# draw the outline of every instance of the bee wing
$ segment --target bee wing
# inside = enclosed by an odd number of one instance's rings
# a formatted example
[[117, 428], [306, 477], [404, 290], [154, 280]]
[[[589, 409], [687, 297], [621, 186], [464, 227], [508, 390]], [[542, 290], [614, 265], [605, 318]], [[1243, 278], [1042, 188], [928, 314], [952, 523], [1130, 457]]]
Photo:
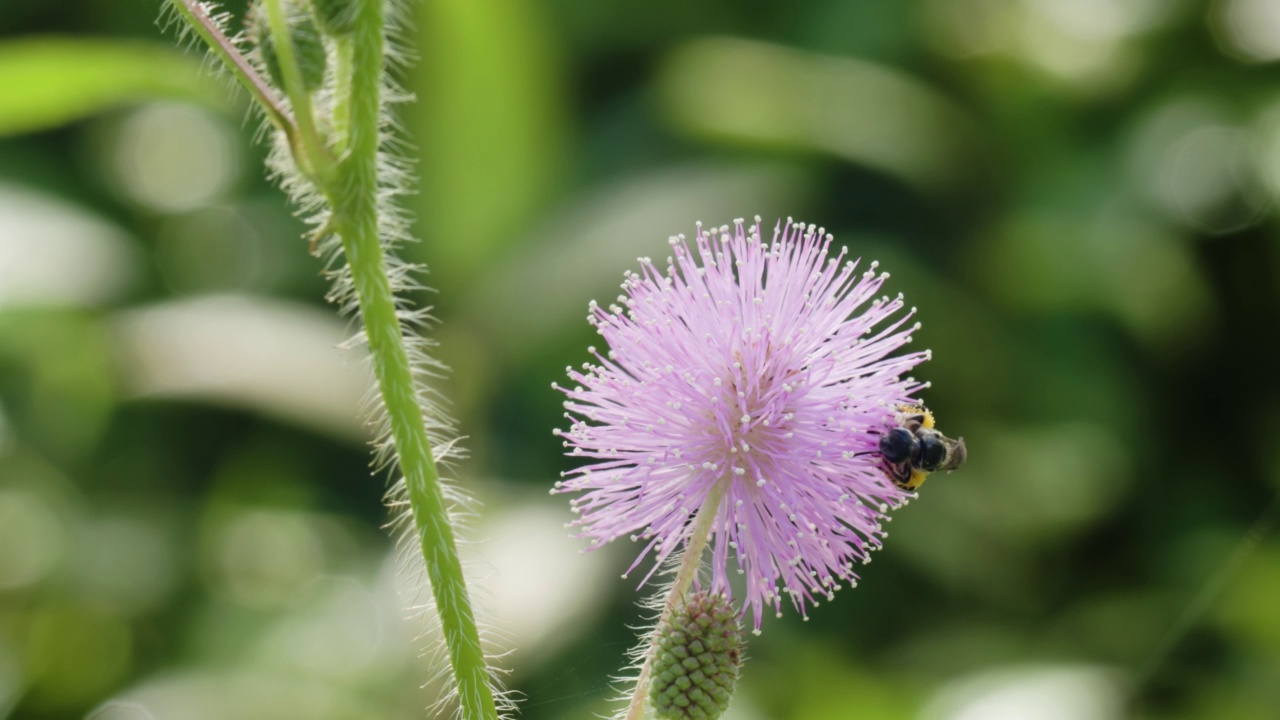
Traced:
[[939, 466], [938, 470], [943, 471], [951, 471], [956, 469], [963, 465], [967, 458], [967, 449], [963, 438], [953, 440], [944, 436], [942, 439], [944, 444], [947, 449], [947, 456], [943, 463]]

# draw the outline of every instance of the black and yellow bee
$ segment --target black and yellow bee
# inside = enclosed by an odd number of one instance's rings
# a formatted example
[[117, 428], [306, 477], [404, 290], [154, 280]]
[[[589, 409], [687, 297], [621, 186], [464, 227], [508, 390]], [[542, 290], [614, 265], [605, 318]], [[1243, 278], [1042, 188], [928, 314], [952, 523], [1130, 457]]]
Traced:
[[895, 415], [896, 426], [880, 436], [878, 447], [886, 474], [895, 485], [904, 490], [913, 491], [919, 487], [930, 473], [937, 471], [953, 471], [965, 462], [967, 452], [963, 438], [956, 440], [947, 437], [934, 428], [935, 422], [933, 414], [923, 406], [901, 405]]

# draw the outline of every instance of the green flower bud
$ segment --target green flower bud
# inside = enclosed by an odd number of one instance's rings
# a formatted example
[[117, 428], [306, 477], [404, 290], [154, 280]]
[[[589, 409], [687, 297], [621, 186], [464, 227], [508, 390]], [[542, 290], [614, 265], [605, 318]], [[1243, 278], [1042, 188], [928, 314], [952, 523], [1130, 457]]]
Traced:
[[[294, 56], [300, 71], [304, 90], [309, 93], [315, 91], [323, 84], [327, 60], [327, 50], [314, 20], [309, 15], [290, 14], [287, 25], [294, 52]], [[268, 74], [275, 86], [281, 88], [286, 87], [275, 42], [265, 10], [259, 6], [251, 33], [252, 38], [258, 47]]]
[[717, 720], [728, 706], [737, 679], [742, 651], [742, 643], [737, 614], [724, 595], [699, 592], [687, 599], [683, 606], [677, 608], [666, 625], [659, 629], [652, 667], [650, 700], [660, 720]]
[[335, 37], [349, 33], [353, 30], [357, 13], [359, 9], [359, 0], [311, 0], [312, 6], [316, 20], [322, 30], [327, 34]]

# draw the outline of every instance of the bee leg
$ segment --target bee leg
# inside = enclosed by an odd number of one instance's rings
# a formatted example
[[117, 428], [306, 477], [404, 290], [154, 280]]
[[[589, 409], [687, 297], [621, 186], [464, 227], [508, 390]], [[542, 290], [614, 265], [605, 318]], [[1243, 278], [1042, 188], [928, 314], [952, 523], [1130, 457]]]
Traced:
[[912, 471], [908, 463], [894, 465], [896, 464], [885, 463], [884, 468], [885, 473], [889, 480], [896, 486], [902, 489], [912, 489], [910, 485], [912, 475]]

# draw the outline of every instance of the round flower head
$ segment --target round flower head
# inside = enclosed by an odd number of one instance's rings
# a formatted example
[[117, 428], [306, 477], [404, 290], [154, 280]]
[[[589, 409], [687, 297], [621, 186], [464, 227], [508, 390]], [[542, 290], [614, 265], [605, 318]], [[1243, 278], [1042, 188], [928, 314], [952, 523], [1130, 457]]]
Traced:
[[571, 427], [560, 434], [572, 455], [593, 459], [556, 484], [557, 492], [583, 492], [572, 501], [580, 536], [592, 540], [592, 549], [625, 535], [645, 544], [632, 569], [653, 553], [656, 567], [689, 538], [694, 517], [708, 498], [720, 498], [713, 509], [711, 591], [731, 593], [730, 564], [745, 576], [744, 613], [749, 607], [758, 631], [766, 604], [779, 611], [785, 594], [800, 611], [857, 578], [853, 568], [881, 545], [885, 512], [912, 496], [887, 480], [877, 448], [880, 433], [892, 426], [896, 406], [914, 402], [912, 394], [924, 386], [903, 374], [928, 357], [928, 351], [894, 356], [919, 325], [906, 325], [914, 310], [903, 312], [903, 298], [876, 297], [887, 275], [845, 260], [845, 249], [829, 258], [830, 234], [802, 223], [778, 224], [771, 243], [763, 243], [758, 217], [754, 225], [699, 231], [692, 247], [682, 235], [669, 240], [674, 254], [664, 271], [643, 257], [639, 273], [627, 271], [618, 303], [605, 308], [591, 302], [589, 319], [609, 345], [605, 355], [590, 347], [596, 363], [567, 371], [577, 387], [563, 389]]

